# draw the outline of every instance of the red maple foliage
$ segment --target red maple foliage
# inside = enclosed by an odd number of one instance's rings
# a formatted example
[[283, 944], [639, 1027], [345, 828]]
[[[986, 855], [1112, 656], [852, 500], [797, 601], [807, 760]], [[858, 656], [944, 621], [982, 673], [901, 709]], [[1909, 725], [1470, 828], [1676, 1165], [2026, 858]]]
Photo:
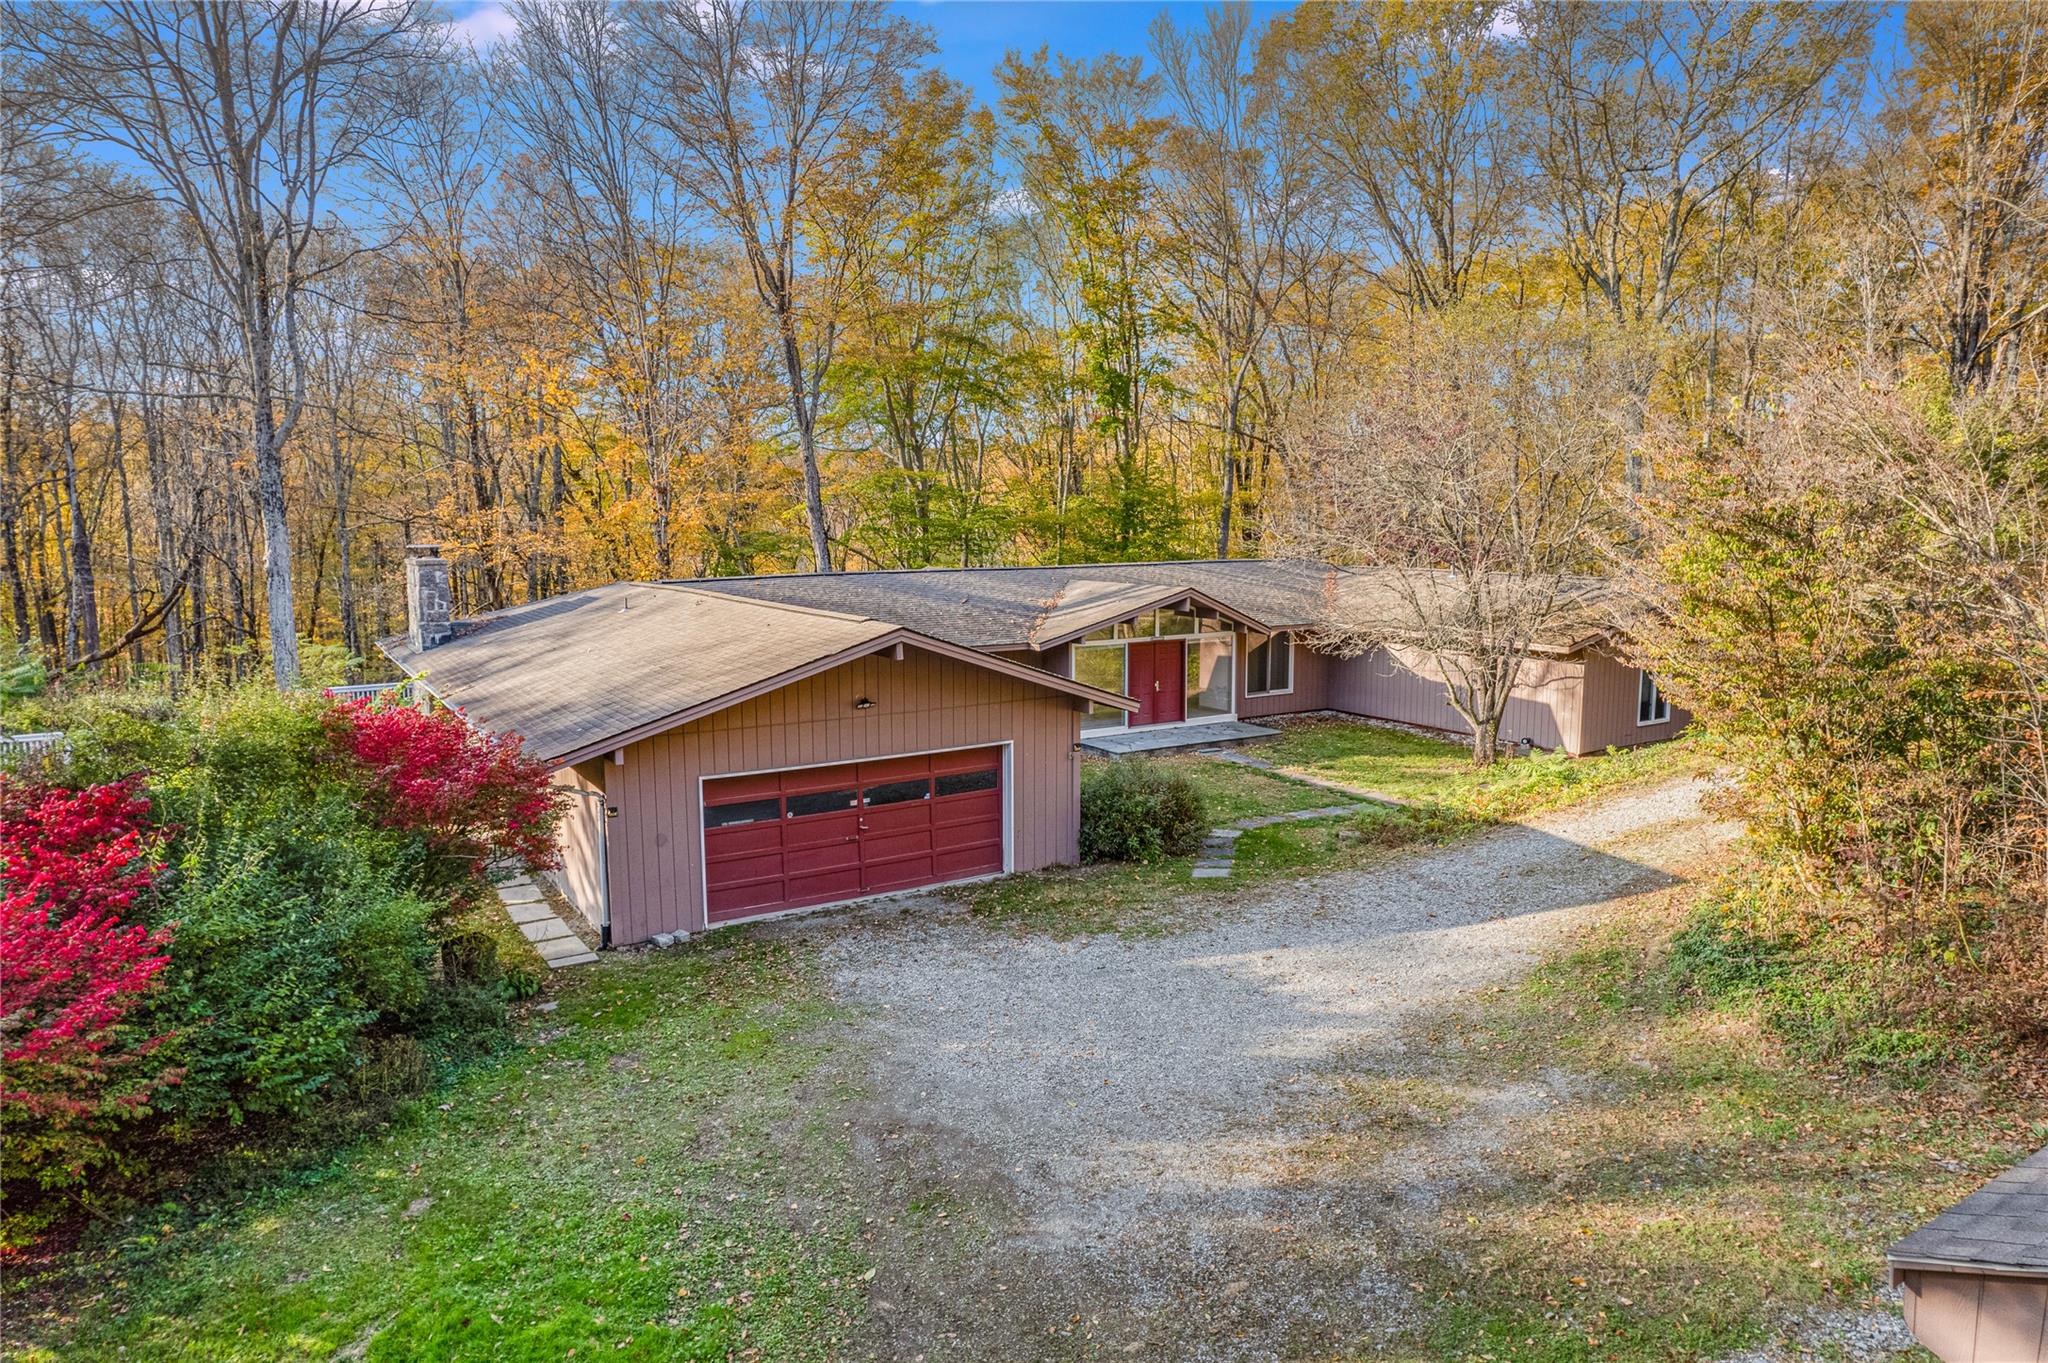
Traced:
[[519, 737], [491, 735], [472, 728], [458, 714], [443, 710], [427, 712], [405, 707], [378, 709], [361, 700], [336, 706], [328, 719], [329, 736], [342, 760], [352, 767], [379, 823], [422, 835], [435, 853], [478, 870], [489, 859], [508, 856], [534, 871], [555, 865], [559, 854], [552, 837], [562, 801], [545, 764], [524, 754]]
[[97, 1140], [75, 1123], [140, 1111], [156, 1088], [176, 1078], [170, 1072], [150, 1071], [140, 1062], [166, 1038], [126, 1038], [120, 1027], [152, 988], [165, 963], [171, 928], [153, 930], [122, 918], [160, 873], [159, 836], [147, 823], [150, 806], [137, 792], [139, 777], [73, 791], [0, 775], [0, 1074], [0, 1111], [19, 1132], [20, 1154], [42, 1180], [76, 1175], [96, 1160]]

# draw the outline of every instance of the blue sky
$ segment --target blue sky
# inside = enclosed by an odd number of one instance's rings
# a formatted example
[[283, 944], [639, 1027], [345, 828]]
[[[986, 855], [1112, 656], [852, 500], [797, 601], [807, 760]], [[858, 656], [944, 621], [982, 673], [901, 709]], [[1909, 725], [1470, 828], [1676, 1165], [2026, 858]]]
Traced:
[[[892, 9], [931, 30], [938, 45], [937, 64], [988, 103], [996, 97], [992, 73], [1005, 54], [1013, 50], [1029, 54], [1042, 45], [1074, 58], [1092, 57], [1112, 52], [1127, 55], [1147, 53], [1147, 28], [1163, 9], [1184, 24], [1198, 20], [1204, 7], [1200, 0], [975, 0], [893, 0]], [[446, 7], [456, 21], [457, 32], [485, 46], [511, 33], [512, 23], [499, 0], [458, 0]], [[1290, 9], [1292, 0], [1254, 0], [1253, 8], [1262, 18]]]
[[[1077, 59], [1113, 52], [1124, 55], [1148, 53], [1147, 28], [1163, 9], [1184, 26], [1198, 21], [1205, 6], [1201, 0], [1001, 0], [891, 0], [894, 10], [930, 29], [938, 45], [937, 64], [991, 104], [996, 96], [992, 72], [1007, 52], [1014, 50], [1029, 54], [1042, 45]], [[446, 7], [455, 18], [457, 31], [483, 46], [499, 40], [513, 30], [501, 0], [456, 0]], [[1886, 5], [1877, 26], [1875, 58], [1879, 71], [1891, 69], [1898, 57], [1902, 30], [1901, 5]], [[1294, 0], [1253, 0], [1253, 9], [1261, 20], [1287, 11]]]

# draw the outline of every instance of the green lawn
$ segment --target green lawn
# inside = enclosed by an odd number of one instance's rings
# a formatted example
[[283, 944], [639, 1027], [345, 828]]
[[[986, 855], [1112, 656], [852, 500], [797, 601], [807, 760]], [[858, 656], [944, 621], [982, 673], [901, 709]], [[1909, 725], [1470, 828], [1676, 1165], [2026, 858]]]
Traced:
[[132, 1218], [123, 1239], [66, 1282], [11, 1283], [7, 1337], [17, 1359], [430, 1360], [825, 1358], [863, 1311], [864, 1248], [857, 1185], [832, 1104], [798, 1090], [819, 1083], [820, 1026], [833, 1017], [805, 962], [786, 947], [740, 941], [730, 947], [619, 957], [550, 982], [557, 1010], [532, 1014], [524, 1046], [477, 1066], [367, 1142], [245, 1201], [188, 1214], [172, 1206]]
[[1351, 721], [1324, 720], [1289, 724], [1280, 737], [1250, 750], [1287, 771], [1354, 786], [1398, 799], [1436, 805], [1483, 817], [1508, 818], [1569, 803], [1639, 780], [1676, 775], [1702, 765], [1694, 744], [1686, 740], [1574, 759], [1560, 754], [1504, 758], [1485, 770], [1472, 766], [1469, 746]]
[[[1214, 758], [1185, 754], [1147, 759], [1190, 780], [1203, 796], [1212, 824], [1220, 826], [1255, 816], [1328, 807], [1348, 802], [1346, 796], [1281, 775]], [[1110, 759], [1086, 759], [1092, 763]]]
[[1573, 1101], [1543, 1104], [1509, 1135], [1483, 1178], [1457, 1192], [1437, 1236], [1415, 1240], [1401, 1268], [1436, 1310], [1418, 1346], [1432, 1360], [1664, 1363], [1725, 1356], [1761, 1345], [1795, 1312], [1894, 1312], [1881, 1297], [1883, 1246], [2048, 1139], [2048, 1106], [1953, 1076], [1945, 1090], [1903, 1090], [1816, 1069], [1782, 1053], [1746, 1009], [1708, 1006], [1677, 991], [1667, 964], [1670, 938], [1697, 889], [1684, 886], [1656, 898], [1514, 988], [1417, 1026], [1404, 1053], [1417, 1073], [1359, 1077], [1316, 1145], [1326, 1176], [1343, 1180], [1400, 1163], [1407, 1147], [1429, 1148], [1489, 1095], [1564, 1077]]
[[1150, 864], [1107, 864], [1009, 877], [952, 891], [976, 916], [994, 924], [1062, 936], [1105, 932], [1128, 936], [1154, 936], [1205, 922], [1228, 907], [1229, 895], [1264, 880], [1362, 867], [1404, 846], [1442, 843], [1488, 823], [1607, 794], [1629, 784], [1703, 769], [1703, 760], [1689, 741], [1577, 759], [1551, 755], [1506, 759], [1484, 773], [1473, 769], [1466, 746], [1350, 721], [1309, 721], [1289, 725], [1281, 737], [1244, 749], [1284, 769], [1274, 772], [1188, 753], [1147, 759], [1186, 775], [1202, 792], [1212, 825], [1221, 826], [1246, 818], [1343, 804], [1344, 794], [1291, 778], [1289, 773], [1344, 783], [1413, 803], [1407, 810], [1361, 802], [1351, 815], [1250, 830], [1238, 842], [1234, 876], [1221, 880], [1194, 880], [1191, 857]]

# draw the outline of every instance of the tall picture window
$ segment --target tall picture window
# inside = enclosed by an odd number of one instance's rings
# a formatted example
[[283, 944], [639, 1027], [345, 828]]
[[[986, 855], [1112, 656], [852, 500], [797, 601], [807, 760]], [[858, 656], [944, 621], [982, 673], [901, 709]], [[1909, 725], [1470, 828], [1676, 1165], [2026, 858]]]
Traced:
[[1250, 696], [1284, 694], [1292, 691], [1292, 640], [1290, 634], [1278, 633], [1251, 644], [1245, 660], [1246, 694]]
[[1645, 726], [1667, 722], [1670, 718], [1670, 708], [1668, 700], [1662, 693], [1654, 678], [1647, 670], [1639, 671], [1638, 704], [1638, 726]]

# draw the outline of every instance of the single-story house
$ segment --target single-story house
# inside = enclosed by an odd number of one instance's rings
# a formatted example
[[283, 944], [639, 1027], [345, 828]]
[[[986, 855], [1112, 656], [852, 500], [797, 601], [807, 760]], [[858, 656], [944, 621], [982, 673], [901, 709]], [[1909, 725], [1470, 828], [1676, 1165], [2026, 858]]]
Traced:
[[1989, 1181], [1985, 1186], [1891, 1246], [1887, 1254], [1892, 1284], [1901, 1289], [1906, 1322], [1918, 1341], [1947, 1363], [2048, 1363], [2048, 1147]]
[[[1153, 745], [1162, 734], [1189, 745], [1261, 732], [1245, 723], [1270, 716], [1330, 711], [1467, 733], [1421, 658], [1383, 647], [1346, 657], [1309, 640], [1346, 594], [1371, 585], [1371, 571], [1298, 561], [1252, 560], [810, 574], [611, 584], [457, 622], [450, 619], [447, 562], [425, 545], [407, 559], [409, 634], [379, 646], [424, 688], [486, 730], [518, 733], [573, 794], [557, 884], [617, 944], [900, 890], [1072, 862], [1078, 857], [1079, 761], [1085, 746]], [[1671, 738], [1689, 718], [1611, 650], [1611, 631], [1593, 626], [1538, 646], [1505, 717], [1502, 739], [1577, 754]]]

